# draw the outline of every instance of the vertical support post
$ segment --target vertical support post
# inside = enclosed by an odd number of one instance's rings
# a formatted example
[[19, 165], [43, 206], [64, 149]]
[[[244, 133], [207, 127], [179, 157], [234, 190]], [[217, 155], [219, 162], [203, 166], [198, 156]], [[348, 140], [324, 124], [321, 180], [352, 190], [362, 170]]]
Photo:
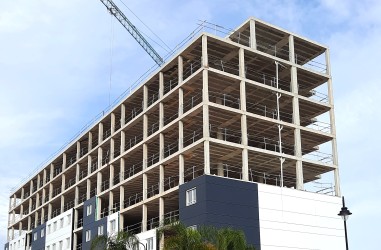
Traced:
[[328, 96], [330, 108], [329, 112], [331, 128], [331, 133], [333, 136], [331, 143], [333, 161], [333, 165], [335, 166], [334, 174], [335, 188], [335, 195], [337, 196], [341, 196], [340, 179], [339, 169], [338, 162], [338, 153], [337, 146], [336, 127], [335, 122], [334, 105], [333, 88], [332, 83], [332, 79], [330, 73], [331, 72], [330, 65], [330, 60], [329, 49], [327, 48], [325, 53], [326, 57], [327, 69], [327, 74], [329, 74], [329, 78], [327, 83], [328, 85]]
[[86, 186], [87, 184], [86, 193], [86, 198], [87, 200], [91, 198], [90, 196], [91, 194], [91, 183], [90, 179], [87, 179]]
[[61, 210], [61, 213], [65, 212], [64, 211], [65, 196], [63, 195], [61, 195], [61, 208], [60, 206]]
[[112, 136], [115, 132], [115, 127], [116, 123], [115, 118], [115, 113], [111, 113], [111, 134]]
[[123, 185], [122, 184], [119, 188], [120, 194], [120, 210], [124, 209], [124, 201], [125, 189]]
[[294, 41], [294, 37], [293, 35], [289, 35], [289, 59], [291, 63], [295, 63], [295, 56]]
[[208, 71], [206, 68], [208, 67], [208, 63], [207, 40], [207, 36], [203, 35], [205, 36], [202, 36], [202, 59], [204, 68], [203, 73], [203, 88], [202, 92], [203, 102], [203, 126], [204, 148], [204, 174], [210, 175], [210, 158], [209, 127], [210, 127], [209, 120], [209, 102], [208, 79]]
[[[305, 189], [304, 188], [302, 156], [301, 138], [300, 121], [299, 104], [298, 91], [297, 68], [293, 65], [291, 68], [291, 90], [293, 94], [292, 105], [293, 103], [293, 122], [296, 127], [294, 131], [295, 147], [295, 156], [297, 157], [296, 166], [296, 189], [301, 190]], [[292, 63], [295, 57], [294, 54], [294, 39], [293, 35], [289, 35], [289, 41], [290, 59]]]
[[164, 173], [165, 167], [162, 165], [160, 165], [159, 174], [159, 192], [161, 195], [164, 191], [164, 177], [165, 171]]
[[74, 203], [76, 207], [79, 203], [79, 188], [77, 185], [75, 188], [75, 198]]
[[121, 115], [120, 122], [122, 128], [125, 124], [125, 122], [126, 108], [124, 102], [122, 105], [121, 103]]
[[142, 209], [142, 232], [148, 231], [147, 230], [147, 205], [145, 204], [143, 204]]
[[115, 146], [115, 139], [113, 138], [111, 138], [110, 143], [110, 153], [109, 158], [111, 162], [114, 158]]
[[62, 156], [63, 160], [62, 167], [62, 172], [64, 172], [67, 166], [67, 157], [66, 153], [63, 153]]
[[112, 213], [114, 213], [113, 207], [114, 201], [114, 195], [113, 191], [110, 191], [109, 194], [109, 205], [108, 209], [109, 211], [109, 215]]
[[102, 122], [100, 122], [98, 126], [99, 130], [98, 131], [98, 145], [100, 145], [103, 141], [103, 131], [104, 127]]
[[81, 150], [81, 144], [78, 140], [76, 144], [77, 149], [76, 156], [76, 160], [79, 160], [81, 156], [80, 152]]
[[78, 183], [79, 181], [80, 169], [80, 165], [78, 164], [76, 164], [76, 171], [75, 182]]
[[93, 134], [94, 133], [90, 132], [88, 134], [88, 151], [89, 153], [92, 149]]
[[121, 156], [124, 152], [125, 150], [125, 131], [121, 131], [121, 139], [120, 150], [121, 154], [120, 152]]
[[102, 187], [102, 174], [103, 173], [99, 172], [97, 174], [97, 192], [98, 196], [102, 191], [101, 189]]
[[250, 48], [257, 50], [255, 49], [257, 49], [256, 34], [255, 24], [255, 20], [251, 19], [250, 22]]

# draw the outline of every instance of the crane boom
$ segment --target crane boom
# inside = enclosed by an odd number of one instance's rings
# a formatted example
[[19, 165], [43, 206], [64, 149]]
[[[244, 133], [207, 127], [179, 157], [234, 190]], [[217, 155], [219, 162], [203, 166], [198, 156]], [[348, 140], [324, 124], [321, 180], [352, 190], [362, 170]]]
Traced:
[[164, 61], [160, 56], [149, 43], [138, 30], [129, 20], [123, 13], [116, 5], [112, 0], [100, 0], [106, 7], [110, 12], [110, 13], [116, 17], [116, 18], [125, 28], [132, 36], [141, 46], [160, 67], [164, 62]]

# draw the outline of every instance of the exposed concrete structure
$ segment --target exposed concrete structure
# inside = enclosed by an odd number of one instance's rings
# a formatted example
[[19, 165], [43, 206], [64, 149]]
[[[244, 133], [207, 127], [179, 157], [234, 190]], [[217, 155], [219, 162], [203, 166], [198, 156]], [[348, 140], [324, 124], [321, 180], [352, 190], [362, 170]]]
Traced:
[[[83, 214], [83, 202], [95, 196], [97, 200], [96, 218], [102, 218], [119, 211], [119, 229], [141, 233], [155, 228], [165, 219], [178, 217], [179, 186], [201, 175], [213, 175], [277, 186], [284, 186], [305, 191], [309, 183], [317, 180], [326, 173], [334, 175], [334, 195], [340, 196], [340, 186], [334, 117], [334, 109], [329, 57], [329, 51], [327, 47], [254, 18], [250, 18], [232, 33], [223, 38], [207, 33], [198, 35], [182, 50], [89, 130], [85, 132], [35, 175], [11, 194], [10, 199], [8, 234], [9, 242], [70, 209], [74, 209], [73, 249], [80, 249], [83, 236], [81, 221]], [[319, 145], [331, 143], [331, 154], [318, 153]], [[318, 122], [317, 117], [326, 117], [326, 123]], [[321, 94], [316, 90], [325, 89], [326, 94]]]

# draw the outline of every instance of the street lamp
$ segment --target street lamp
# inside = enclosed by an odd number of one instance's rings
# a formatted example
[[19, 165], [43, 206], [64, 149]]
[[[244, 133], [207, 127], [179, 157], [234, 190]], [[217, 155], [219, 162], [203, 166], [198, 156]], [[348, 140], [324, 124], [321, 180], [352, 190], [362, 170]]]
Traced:
[[343, 208], [342, 206], [341, 210], [338, 215], [341, 216], [344, 222], [345, 236], [346, 246], [346, 250], [348, 250], [348, 245], [347, 230], [346, 221], [348, 220], [349, 216], [350, 215], [352, 214], [347, 208], [345, 205], [344, 195], [342, 198], [342, 202]]

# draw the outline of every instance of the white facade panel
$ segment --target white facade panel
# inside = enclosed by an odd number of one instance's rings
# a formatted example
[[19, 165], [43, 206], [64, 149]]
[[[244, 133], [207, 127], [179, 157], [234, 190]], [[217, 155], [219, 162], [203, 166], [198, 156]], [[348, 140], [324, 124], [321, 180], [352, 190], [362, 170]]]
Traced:
[[[156, 229], [153, 229], [151, 230], [137, 234], [136, 236], [141, 243], [145, 245], [147, 250], [153, 250], [157, 249], [156, 242]], [[139, 250], [144, 250], [144, 248], [141, 244], [139, 247]]]
[[8, 250], [23, 250], [25, 249], [26, 241], [26, 235], [24, 231], [22, 234], [10, 241], [9, 242], [9, 246]]
[[287, 188], [282, 188], [270, 185], [258, 184], [259, 213], [261, 248], [263, 250], [295, 249], [334, 250], [345, 250], [345, 245], [344, 232], [342, 219], [337, 215], [341, 208], [341, 201], [340, 197], [331, 196], [308, 192]]
[[117, 233], [119, 229], [119, 212], [117, 212], [112, 214], [107, 217], [107, 232], [109, 236], [113, 235]]
[[57, 249], [62, 249], [67, 250], [71, 249], [72, 242], [73, 214], [73, 209], [71, 209], [46, 222], [46, 227], [45, 231], [46, 236], [45, 243], [45, 249]]

